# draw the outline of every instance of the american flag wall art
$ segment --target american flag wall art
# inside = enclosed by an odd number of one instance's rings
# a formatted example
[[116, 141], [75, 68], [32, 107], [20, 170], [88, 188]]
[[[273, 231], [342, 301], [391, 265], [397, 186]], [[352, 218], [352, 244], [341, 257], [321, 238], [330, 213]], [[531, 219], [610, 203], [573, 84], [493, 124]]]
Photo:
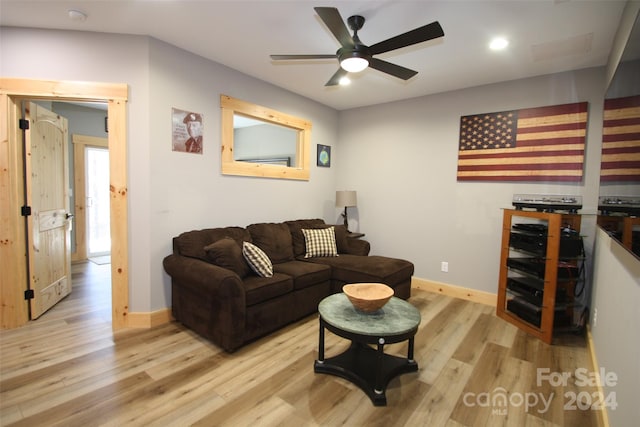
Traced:
[[588, 113], [588, 102], [583, 102], [553, 106], [462, 116], [460, 122], [460, 130], [457, 181], [528, 181], [581, 182], [583, 173], [584, 153]]
[[627, 182], [625, 183], [640, 182], [640, 95], [635, 96], [605, 100], [604, 109], [603, 140], [600, 179], [601, 183]]

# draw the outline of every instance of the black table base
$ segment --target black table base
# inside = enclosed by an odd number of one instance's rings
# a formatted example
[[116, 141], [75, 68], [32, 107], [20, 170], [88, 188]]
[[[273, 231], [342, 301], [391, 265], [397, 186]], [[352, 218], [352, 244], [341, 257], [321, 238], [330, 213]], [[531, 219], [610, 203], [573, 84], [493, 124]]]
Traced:
[[383, 406], [387, 405], [386, 394], [386, 389], [390, 381], [401, 374], [418, 371], [418, 365], [413, 358], [413, 337], [408, 338], [409, 344], [408, 357], [404, 358], [384, 353], [384, 341], [376, 343], [377, 349], [366, 344], [353, 341], [350, 347], [342, 353], [330, 358], [324, 359], [324, 327], [328, 326], [320, 318], [320, 340], [319, 357], [314, 364], [314, 372], [334, 375], [350, 381], [364, 391], [369, 397], [375, 406]]

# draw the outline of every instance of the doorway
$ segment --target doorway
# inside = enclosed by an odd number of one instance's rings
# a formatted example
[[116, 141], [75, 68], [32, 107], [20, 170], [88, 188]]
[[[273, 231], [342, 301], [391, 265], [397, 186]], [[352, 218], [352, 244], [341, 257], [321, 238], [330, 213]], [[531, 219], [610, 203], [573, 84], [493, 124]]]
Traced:
[[99, 147], [85, 146], [85, 163], [86, 213], [88, 259], [98, 264], [105, 264], [110, 262], [111, 241], [110, 236], [109, 186], [109, 154], [108, 149]]
[[20, 165], [24, 154], [21, 145], [22, 131], [19, 127], [19, 105], [23, 99], [39, 99], [43, 100], [107, 102], [109, 121], [108, 135], [109, 153], [110, 223], [112, 240], [111, 273], [112, 329], [118, 330], [128, 326], [129, 299], [128, 246], [127, 134], [126, 111], [128, 88], [126, 84], [18, 79], [0, 77], [0, 129], [7, 144], [0, 145], [0, 180], [0, 212], [5, 220], [0, 223], [0, 240], [5, 243], [0, 246], [0, 257], [4, 273], [0, 276], [0, 303], [4, 309], [0, 311], [1, 329], [8, 329], [20, 326], [28, 322], [28, 311], [24, 299], [24, 285], [27, 281], [25, 253], [27, 239], [25, 233], [22, 201], [20, 197], [22, 168], [14, 165]]

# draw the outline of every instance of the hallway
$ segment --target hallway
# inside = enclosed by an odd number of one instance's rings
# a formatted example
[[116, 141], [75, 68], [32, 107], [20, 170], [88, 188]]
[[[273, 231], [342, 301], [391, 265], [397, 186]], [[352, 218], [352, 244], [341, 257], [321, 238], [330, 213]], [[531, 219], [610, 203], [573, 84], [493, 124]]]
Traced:
[[30, 324], [63, 321], [67, 323], [73, 323], [80, 320], [101, 323], [106, 323], [111, 327], [111, 264], [99, 264], [89, 261], [72, 263], [72, 293]]

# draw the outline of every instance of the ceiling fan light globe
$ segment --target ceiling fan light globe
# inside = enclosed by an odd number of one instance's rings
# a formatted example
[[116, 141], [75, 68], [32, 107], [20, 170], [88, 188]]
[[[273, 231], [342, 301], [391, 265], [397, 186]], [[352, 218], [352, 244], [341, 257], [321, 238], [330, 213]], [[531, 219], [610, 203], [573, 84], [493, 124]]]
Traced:
[[348, 72], [356, 73], [362, 71], [368, 67], [369, 63], [367, 59], [359, 57], [347, 57], [349, 58], [341, 59], [340, 64], [341, 68]]

